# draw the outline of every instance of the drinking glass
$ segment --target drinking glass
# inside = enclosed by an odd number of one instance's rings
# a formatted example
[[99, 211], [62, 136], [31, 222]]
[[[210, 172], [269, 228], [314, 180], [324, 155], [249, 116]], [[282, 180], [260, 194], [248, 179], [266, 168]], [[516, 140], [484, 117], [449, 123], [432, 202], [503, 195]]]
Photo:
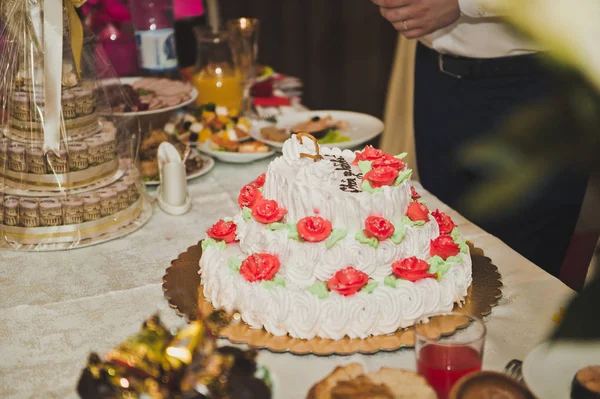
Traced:
[[258, 51], [260, 22], [258, 19], [250, 18], [240, 18], [227, 21], [227, 29], [229, 33], [229, 42], [232, 52], [235, 65], [242, 77], [244, 86], [244, 105], [243, 110], [244, 114], [248, 114], [252, 108], [250, 93], [251, 88], [255, 81], [256, 77], [256, 64], [258, 56]]
[[[418, 373], [423, 376], [436, 391], [439, 399], [446, 399], [449, 394], [454, 383], [467, 374], [481, 371], [486, 328], [481, 319], [468, 315], [454, 312], [447, 315], [437, 317], [429, 323], [416, 323], [415, 328], [415, 353]], [[434, 328], [433, 324], [440, 325], [448, 322], [457, 323], [465, 327], [448, 336], [438, 336], [439, 328]]]

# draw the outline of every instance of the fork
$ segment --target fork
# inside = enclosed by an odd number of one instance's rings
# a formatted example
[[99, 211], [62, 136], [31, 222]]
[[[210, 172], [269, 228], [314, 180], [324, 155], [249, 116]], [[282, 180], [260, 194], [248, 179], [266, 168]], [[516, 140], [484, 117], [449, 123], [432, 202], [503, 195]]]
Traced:
[[522, 372], [522, 368], [523, 362], [514, 358], [513, 360], [509, 361], [502, 372], [513, 379], [522, 384], [524, 383], [524, 380]]

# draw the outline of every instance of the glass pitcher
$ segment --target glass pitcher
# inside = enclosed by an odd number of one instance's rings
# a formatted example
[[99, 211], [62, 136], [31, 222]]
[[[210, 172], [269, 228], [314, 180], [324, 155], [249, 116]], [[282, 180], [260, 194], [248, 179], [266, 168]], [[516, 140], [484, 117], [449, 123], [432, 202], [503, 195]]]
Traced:
[[198, 61], [192, 82], [199, 92], [195, 105], [200, 106], [209, 103], [213, 103], [219, 106], [224, 106], [232, 110], [241, 110], [243, 98], [243, 78], [234, 65], [232, 53], [229, 45], [227, 32], [220, 32], [214, 33], [199, 27], [195, 32], [198, 44]]

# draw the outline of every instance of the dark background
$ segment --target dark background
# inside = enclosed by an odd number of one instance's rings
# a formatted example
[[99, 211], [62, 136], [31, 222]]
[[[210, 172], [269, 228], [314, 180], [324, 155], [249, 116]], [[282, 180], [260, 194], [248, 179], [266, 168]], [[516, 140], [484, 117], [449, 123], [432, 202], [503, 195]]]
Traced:
[[261, 20], [259, 63], [272, 66], [276, 71], [301, 78], [305, 85], [303, 103], [311, 109], [334, 109], [364, 112], [379, 117], [383, 116], [386, 92], [394, 55], [397, 33], [390, 24], [381, 17], [377, 7], [369, 0], [220, 0], [222, 20], [243, 17], [253, 17]]

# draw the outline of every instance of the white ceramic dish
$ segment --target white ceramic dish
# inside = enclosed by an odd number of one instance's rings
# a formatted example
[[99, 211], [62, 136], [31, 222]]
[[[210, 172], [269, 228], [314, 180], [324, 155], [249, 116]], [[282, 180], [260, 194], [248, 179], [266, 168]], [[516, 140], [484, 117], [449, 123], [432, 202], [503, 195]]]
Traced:
[[[206, 174], [215, 167], [215, 161], [210, 157], [201, 154], [196, 150], [192, 148], [192, 155], [196, 156], [200, 156], [204, 162], [202, 168], [194, 172], [187, 174], [187, 181], [201, 176]], [[158, 186], [160, 183], [160, 181], [147, 181], [144, 183], [148, 186]]]
[[[174, 111], [184, 107], [192, 103], [196, 100], [198, 93], [197, 89], [193, 88], [190, 94], [190, 99], [183, 102], [177, 105], [165, 108], [160, 109], [143, 111], [135, 112], [113, 112], [112, 116], [122, 117], [127, 116], [145, 116], [152, 115]], [[120, 84], [127, 85], [131, 85], [143, 77], [123, 77], [119, 79], [113, 79], [105, 80], [101, 83], [106, 86], [117, 84], [120, 79]]]
[[571, 384], [576, 373], [579, 369], [592, 365], [600, 365], [600, 341], [593, 342], [547, 342], [538, 346], [530, 352], [524, 360], [523, 369], [523, 375], [526, 383], [536, 397], [547, 399], [564, 399], [570, 397]]
[[218, 151], [214, 151], [210, 148], [209, 143], [205, 142], [206, 143], [199, 143], [197, 146], [198, 149], [206, 154], [211, 156], [221, 161], [229, 163], [235, 163], [242, 164], [249, 163], [272, 156], [274, 153], [274, 151], [270, 151], [265, 153], [242, 153], [234, 152]]
[[[323, 118], [330, 116], [336, 121], [345, 121], [349, 126], [341, 133], [351, 139], [350, 141], [322, 145], [329, 147], [337, 147], [343, 149], [355, 148], [373, 139], [382, 133], [384, 129], [384, 125], [382, 121], [372, 116], [360, 113], [345, 111], [334, 111], [324, 110], [322, 111], [310, 111], [290, 113], [282, 115], [276, 117], [277, 121], [276, 127], [285, 129], [289, 132], [292, 126], [305, 121], [316, 116]], [[265, 127], [273, 126], [273, 123], [265, 121], [254, 121], [250, 132], [250, 136], [257, 140], [265, 143], [279, 150], [283, 147], [283, 143], [267, 140], [261, 137], [260, 130]]]

